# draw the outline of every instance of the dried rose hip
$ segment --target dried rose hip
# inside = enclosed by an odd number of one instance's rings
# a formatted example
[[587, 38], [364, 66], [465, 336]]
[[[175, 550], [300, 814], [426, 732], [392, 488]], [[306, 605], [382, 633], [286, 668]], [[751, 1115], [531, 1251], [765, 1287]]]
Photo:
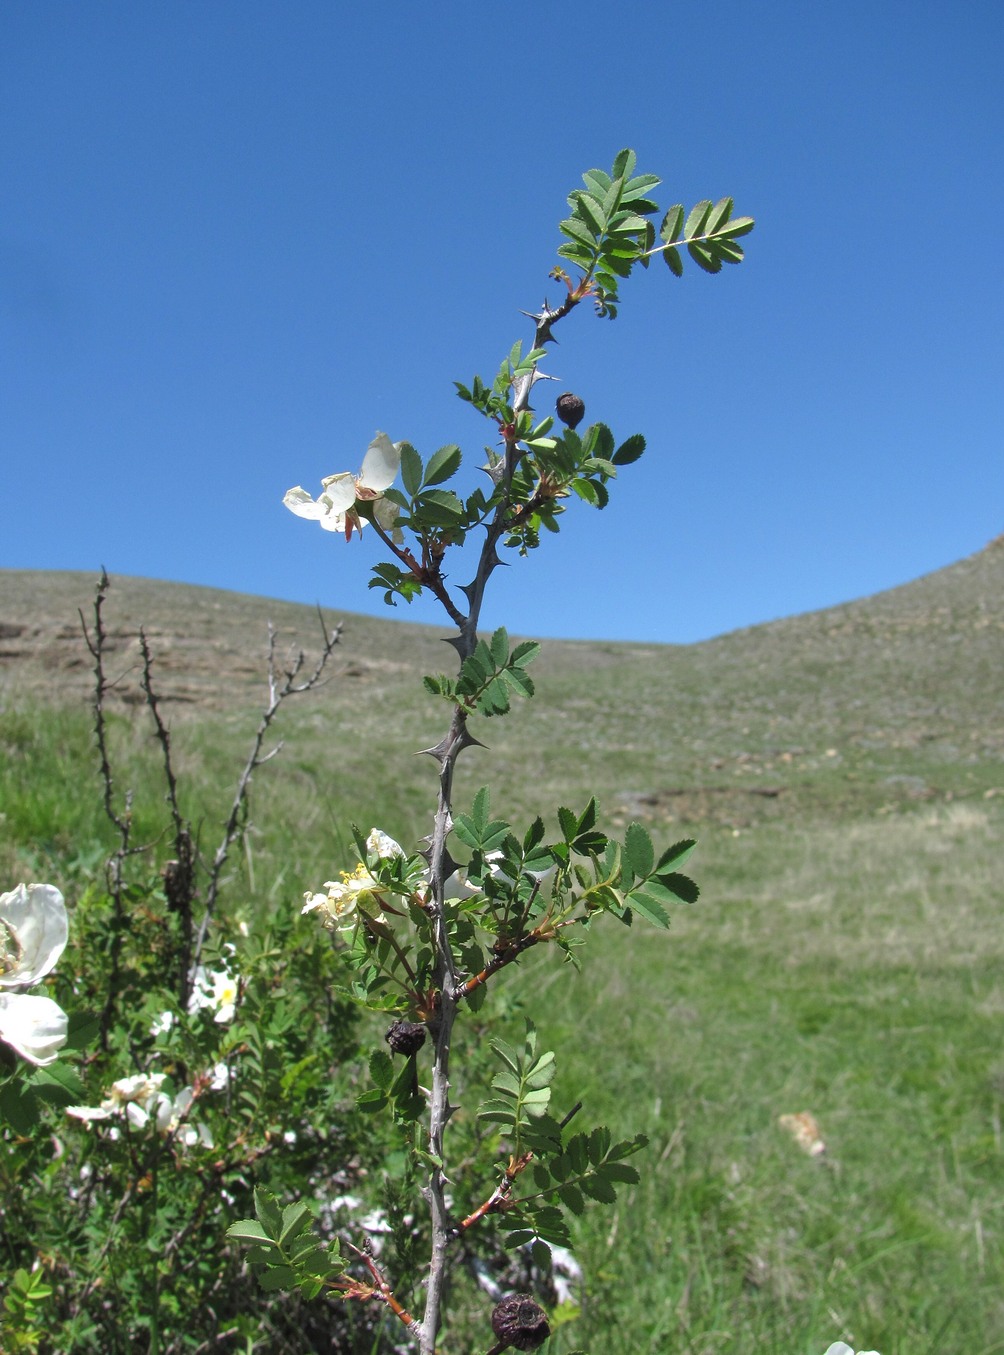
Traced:
[[551, 1335], [546, 1315], [541, 1307], [529, 1297], [513, 1294], [502, 1299], [493, 1310], [491, 1319], [492, 1329], [497, 1338], [506, 1341], [518, 1351], [529, 1351], [537, 1349]]

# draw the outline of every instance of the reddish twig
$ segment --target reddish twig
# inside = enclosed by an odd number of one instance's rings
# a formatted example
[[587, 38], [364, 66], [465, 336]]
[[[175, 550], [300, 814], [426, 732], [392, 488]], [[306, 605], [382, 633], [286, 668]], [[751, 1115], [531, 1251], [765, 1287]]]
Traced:
[[349, 1242], [349, 1246], [367, 1267], [374, 1282], [372, 1286], [345, 1276], [334, 1282], [333, 1287], [339, 1289], [344, 1299], [376, 1300], [385, 1304], [402, 1323], [411, 1334], [416, 1335], [420, 1332], [420, 1325], [397, 1300], [389, 1284], [377, 1266], [371, 1254]]
[[454, 1236], [459, 1236], [490, 1214], [504, 1212], [510, 1203], [513, 1184], [519, 1175], [533, 1159], [533, 1152], [527, 1151], [517, 1158], [511, 1158], [501, 1180], [490, 1197], [454, 1228]]

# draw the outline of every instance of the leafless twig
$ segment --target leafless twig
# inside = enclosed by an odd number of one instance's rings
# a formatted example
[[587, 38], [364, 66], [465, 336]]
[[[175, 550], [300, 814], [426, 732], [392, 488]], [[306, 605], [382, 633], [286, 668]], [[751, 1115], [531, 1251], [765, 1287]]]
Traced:
[[322, 649], [313, 670], [303, 677], [306, 661], [302, 650], [286, 668], [279, 670], [276, 661], [276, 636], [273, 626], [269, 624], [268, 670], [269, 700], [262, 713], [247, 761], [239, 778], [221, 842], [217, 849], [209, 872], [204, 913], [199, 926], [190, 963], [188, 981], [190, 991], [208, 930], [214, 915], [224, 866], [234, 843], [246, 831], [250, 786], [254, 771], [278, 753], [282, 746], [281, 742], [267, 752], [262, 751], [265, 739], [278, 710], [288, 698], [311, 691], [320, 683], [328, 662], [341, 637], [342, 625], [337, 625], [329, 633], [321, 611], [317, 608], [323, 639]]

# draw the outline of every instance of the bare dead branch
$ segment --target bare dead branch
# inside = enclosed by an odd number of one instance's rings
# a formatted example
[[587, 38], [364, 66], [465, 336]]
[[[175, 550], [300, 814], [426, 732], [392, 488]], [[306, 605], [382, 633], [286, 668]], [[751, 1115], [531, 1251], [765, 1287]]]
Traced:
[[343, 627], [340, 623], [329, 632], [319, 607], [318, 616], [322, 631], [322, 647], [314, 668], [301, 679], [307, 661], [301, 650], [285, 669], [279, 670], [276, 661], [276, 637], [274, 627], [269, 623], [268, 660], [268, 701], [261, 715], [247, 760], [238, 780], [231, 808], [209, 872], [204, 913], [199, 926], [188, 971], [188, 987], [190, 992], [209, 927], [214, 916], [223, 870], [233, 844], [246, 832], [249, 810], [248, 805], [251, 782], [255, 771], [280, 751], [282, 744], [264, 753], [263, 745], [272, 723], [283, 703], [291, 697], [309, 692], [320, 684], [327, 664], [340, 639]]

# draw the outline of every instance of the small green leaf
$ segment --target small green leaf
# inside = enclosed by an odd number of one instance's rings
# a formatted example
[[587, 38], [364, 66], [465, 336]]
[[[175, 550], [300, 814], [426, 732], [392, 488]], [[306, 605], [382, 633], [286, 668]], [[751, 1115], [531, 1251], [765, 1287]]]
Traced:
[[524, 666], [534, 660], [540, 654], [541, 646], [537, 641], [522, 641], [512, 651], [511, 659], [513, 663]]
[[430, 459], [425, 469], [424, 486], [428, 487], [439, 484], [448, 479], [455, 474], [461, 463], [462, 456], [460, 448], [453, 443], [437, 450]]
[[279, 1265], [268, 1269], [258, 1276], [259, 1283], [262, 1289], [267, 1292], [273, 1292], [292, 1289], [296, 1283], [296, 1275], [292, 1268], [287, 1265]]
[[679, 252], [676, 248], [670, 247], [663, 250], [663, 257], [667, 265], [674, 276], [679, 277], [683, 275], [683, 264]]
[[660, 239], [667, 243], [673, 243], [679, 239], [682, 229], [684, 218], [684, 209], [683, 204], [677, 204], [669, 209], [664, 218], [659, 233]]
[[369, 1062], [370, 1075], [377, 1087], [386, 1090], [391, 1086], [394, 1078], [394, 1071], [392, 1059], [386, 1051], [378, 1049], [371, 1054]]
[[401, 470], [402, 482], [407, 493], [412, 498], [417, 494], [422, 482], [422, 461], [420, 456], [413, 446], [406, 442], [401, 445]]
[[604, 1163], [601, 1172], [606, 1179], [626, 1184], [637, 1184], [640, 1180], [640, 1175], [637, 1169], [630, 1164], [614, 1161]]
[[306, 1203], [299, 1201], [288, 1206], [283, 1210], [282, 1221], [282, 1230], [278, 1241], [281, 1246], [288, 1247], [291, 1242], [299, 1237], [312, 1221], [311, 1211]]
[[546, 1112], [551, 1096], [551, 1087], [546, 1087], [529, 1091], [523, 1096], [522, 1105], [529, 1116], [536, 1117], [542, 1116]]
[[657, 878], [661, 884], [677, 898], [686, 903], [693, 903], [697, 901], [700, 895], [699, 887], [688, 876], [673, 872], [668, 874], [659, 874]]
[[659, 859], [656, 869], [660, 872], [670, 867], [678, 867], [686, 861], [696, 848], [697, 844], [696, 839], [685, 839], [679, 841], [666, 850]]
[[582, 177], [588, 188], [600, 202], [610, 186], [611, 180], [608, 174], [598, 169], [592, 169], [585, 172]]
[[610, 1182], [598, 1175], [584, 1177], [580, 1182], [583, 1192], [595, 1200], [608, 1204], [616, 1202], [616, 1193]]
[[755, 220], [749, 216], [730, 220], [727, 225], [718, 232], [719, 238], [735, 239], [747, 234], [754, 228]]
[[514, 1108], [511, 1102], [498, 1099], [490, 1099], [479, 1105], [477, 1113], [479, 1118], [486, 1120], [491, 1123], [496, 1123], [508, 1126], [513, 1126], [515, 1122], [514, 1115]]
[[644, 887], [630, 891], [625, 900], [626, 904], [641, 916], [653, 924], [664, 929], [668, 928], [670, 924], [669, 918], [661, 904], [654, 899], [650, 894], [646, 893]]
[[581, 216], [594, 238], [598, 238], [604, 230], [604, 224], [600, 209], [600, 203], [588, 193], [582, 190], [575, 190], [573, 210]]
[[652, 872], [655, 862], [654, 848], [649, 833], [639, 824], [633, 823], [628, 826], [625, 839], [624, 856], [636, 876], [644, 879]]
[[237, 1241], [271, 1244], [271, 1239], [265, 1231], [260, 1223], [254, 1220], [243, 1220], [235, 1223], [228, 1228], [227, 1235]]
[[510, 1045], [500, 1039], [494, 1039], [489, 1042], [492, 1049], [508, 1066], [514, 1074], [519, 1075], [520, 1071], [520, 1062], [519, 1057]]
[[502, 668], [507, 661], [509, 654], [509, 644], [507, 631], [504, 627], [500, 627], [492, 634], [490, 645], [490, 655], [495, 668]]
[[253, 1195], [256, 1216], [269, 1237], [276, 1241], [281, 1233], [282, 1223], [282, 1214], [276, 1197], [262, 1186], [256, 1186]]
[[491, 1083], [492, 1088], [518, 1100], [521, 1089], [520, 1081], [515, 1075], [508, 1071], [504, 1071], [494, 1076]]
[[631, 148], [625, 148], [618, 153], [613, 163], [613, 175], [615, 179], [620, 178], [629, 179], [634, 172], [636, 164], [636, 154]]
[[734, 204], [732, 197], [725, 197], [715, 204], [708, 216], [705, 226], [705, 234], [714, 235], [728, 222]]
[[644, 452], [646, 445], [645, 437], [636, 433], [624, 441], [611, 458], [614, 465], [619, 466], [630, 464], [638, 460]]
[[689, 254], [702, 270], [710, 274], [718, 274], [721, 270], [721, 261], [706, 245], [693, 242], [687, 245]]
[[559, 1188], [558, 1197], [565, 1206], [574, 1214], [578, 1216], [584, 1212], [585, 1202], [582, 1193], [577, 1186], [569, 1184]]
[[590, 258], [595, 252], [596, 246], [591, 230], [580, 220], [573, 217], [559, 222], [559, 228], [563, 234], [567, 236], [581, 248], [588, 252]]
[[695, 205], [688, 214], [684, 230], [684, 237], [689, 240], [704, 233], [705, 224], [712, 209], [712, 204], [710, 200], [702, 200]]
[[538, 1089], [548, 1086], [552, 1082], [556, 1072], [555, 1056], [553, 1051], [546, 1051], [526, 1074], [525, 1085], [532, 1089]]

